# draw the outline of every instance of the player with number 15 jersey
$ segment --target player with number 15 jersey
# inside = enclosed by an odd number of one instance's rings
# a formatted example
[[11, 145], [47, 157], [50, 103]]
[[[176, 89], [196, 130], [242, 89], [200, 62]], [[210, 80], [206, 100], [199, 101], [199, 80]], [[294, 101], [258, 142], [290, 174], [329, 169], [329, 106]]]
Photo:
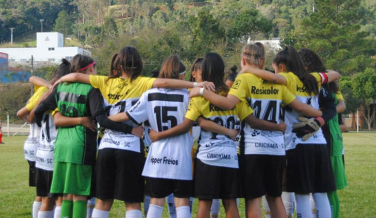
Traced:
[[[182, 123], [184, 117], [182, 116], [186, 111], [188, 106], [189, 98], [188, 90], [178, 90], [154, 88], [144, 93], [136, 104], [131, 109], [126, 112], [130, 119], [139, 124], [148, 119], [151, 127], [151, 128], [160, 132], [168, 129]], [[191, 159], [191, 150], [193, 143], [192, 138], [188, 132], [179, 136], [163, 139], [152, 143], [150, 148], [142, 175], [147, 177], [158, 178], [184, 180], [192, 180]]]

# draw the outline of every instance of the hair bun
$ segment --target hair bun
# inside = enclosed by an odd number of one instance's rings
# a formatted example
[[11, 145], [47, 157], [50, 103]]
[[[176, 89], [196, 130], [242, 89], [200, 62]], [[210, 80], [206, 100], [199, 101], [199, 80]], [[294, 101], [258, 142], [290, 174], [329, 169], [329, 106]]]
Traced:
[[70, 65], [70, 63], [67, 59], [63, 58], [62, 60], [62, 64], [66, 65]]
[[236, 74], [237, 72], [237, 66], [235, 65], [233, 66], [229, 69], [233, 72], [232, 73]]

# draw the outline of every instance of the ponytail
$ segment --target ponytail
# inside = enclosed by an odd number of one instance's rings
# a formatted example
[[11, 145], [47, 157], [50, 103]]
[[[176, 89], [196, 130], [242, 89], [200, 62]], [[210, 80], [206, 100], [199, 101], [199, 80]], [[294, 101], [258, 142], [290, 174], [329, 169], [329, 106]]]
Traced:
[[278, 53], [273, 60], [273, 62], [277, 65], [281, 64], [285, 64], [287, 68], [287, 70], [294, 73], [300, 80], [302, 82], [308, 93], [318, 94], [319, 91], [317, 82], [315, 78], [311, 74], [306, 71], [303, 62], [294, 48], [290, 46], [286, 46], [283, 50]]

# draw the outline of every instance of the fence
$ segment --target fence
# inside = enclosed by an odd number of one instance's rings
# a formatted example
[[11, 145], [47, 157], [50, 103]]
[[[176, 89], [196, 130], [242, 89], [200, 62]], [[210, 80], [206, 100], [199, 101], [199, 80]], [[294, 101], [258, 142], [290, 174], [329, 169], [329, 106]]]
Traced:
[[4, 136], [8, 136], [25, 135], [29, 135], [30, 129], [28, 122], [23, 124], [9, 124], [5, 126], [4, 125], [2, 126], [3, 134]]

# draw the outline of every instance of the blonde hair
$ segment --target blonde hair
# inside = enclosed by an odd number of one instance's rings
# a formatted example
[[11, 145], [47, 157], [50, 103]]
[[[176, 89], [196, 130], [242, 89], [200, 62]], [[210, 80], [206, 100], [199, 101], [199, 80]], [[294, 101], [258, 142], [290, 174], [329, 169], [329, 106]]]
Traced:
[[245, 62], [251, 65], [256, 65], [260, 67], [262, 69], [264, 69], [265, 57], [264, 46], [260, 42], [253, 44], [248, 44], [243, 47], [241, 56], [247, 61]]

